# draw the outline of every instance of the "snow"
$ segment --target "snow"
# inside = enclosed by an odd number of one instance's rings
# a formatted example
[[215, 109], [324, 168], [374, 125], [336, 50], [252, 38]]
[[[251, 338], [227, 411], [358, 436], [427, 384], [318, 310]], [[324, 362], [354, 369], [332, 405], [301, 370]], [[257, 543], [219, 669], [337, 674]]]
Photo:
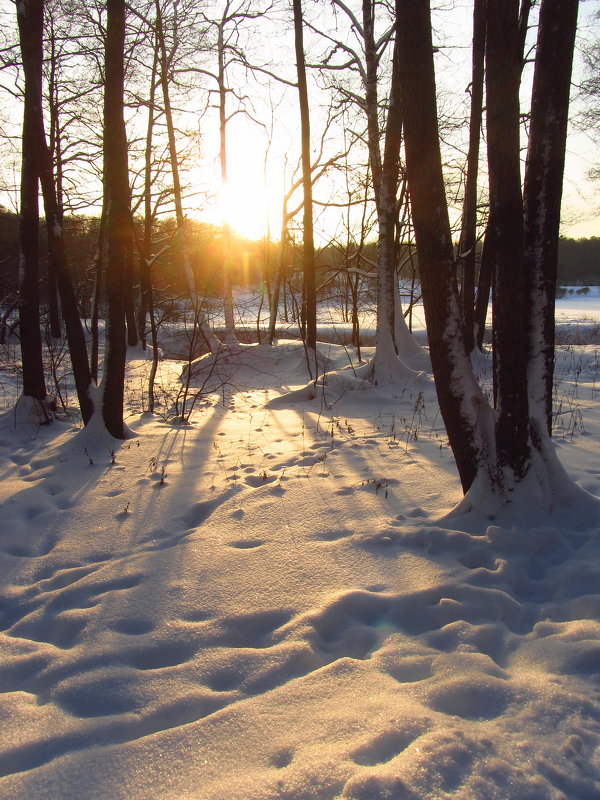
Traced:
[[[353, 353], [347, 345], [320, 343], [321, 364], [336, 371], [331, 381], [305, 389], [308, 380], [302, 346], [283, 338], [275, 347], [241, 345], [234, 353], [210, 355], [193, 365], [193, 384], [204, 387], [187, 423], [176, 422], [165, 399], [158, 416], [141, 413], [148, 360], [135, 350], [128, 365], [128, 425], [134, 436], [123, 443], [108, 440], [94, 423], [85, 430], [65, 418], [47, 427], [16, 420], [9, 410], [0, 421], [0, 800], [334, 800], [479, 800], [596, 800], [600, 795], [600, 514], [592, 498], [567, 501], [544, 515], [525, 503], [492, 519], [454, 511], [462, 493], [429, 379], [369, 387], [345, 367]], [[593, 294], [558, 301], [559, 330], [577, 328], [580, 338], [558, 347], [556, 448], [569, 473], [590, 496], [600, 496], [600, 386], [599, 297]], [[164, 398], [184, 364], [163, 361], [158, 397]], [[19, 379], [3, 367], [0, 394], [7, 409]], [[483, 359], [477, 371], [485, 375], [490, 363]]]

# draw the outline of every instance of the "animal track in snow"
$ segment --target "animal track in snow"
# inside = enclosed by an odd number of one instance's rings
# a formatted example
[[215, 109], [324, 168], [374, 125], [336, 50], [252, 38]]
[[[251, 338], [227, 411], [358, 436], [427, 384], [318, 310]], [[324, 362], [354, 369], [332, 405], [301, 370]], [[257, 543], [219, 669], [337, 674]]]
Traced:
[[136, 636], [145, 634], [150, 632], [155, 628], [155, 624], [152, 620], [142, 617], [127, 617], [116, 621], [107, 627], [116, 632], [131, 636]]
[[393, 656], [395, 658], [385, 659], [386, 663], [384, 669], [388, 674], [400, 683], [414, 683], [426, 680], [433, 675], [432, 660], [426, 657], [401, 657]]
[[37, 584], [41, 591], [46, 592], [64, 588], [74, 583], [82, 578], [99, 569], [99, 566], [88, 567], [84, 565], [79, 567], [68, 568], [56, 571], [51, 577], [40, 579]]
[[413, 741], [424, 733], [424, 729], [420, 726], [416, 727], [411, 726], [401, 730], [386, 731], [353, 752], [352, 758], [357, 765], [372, 766], [390, 761], [406, 749]]
[[332, 529], [313, 534], [312, 539], [324, 542], [333, 542], [345, 539], [349, 537], [353, 536], [353, 531], [345, 528], [339, 529]]
[[220, 622], [220, 634], [214, 643], [229, 647], [250, 648], [265, 648], [270, 646], [274, 643], [273, 636], [276, 630], [291, 620], [292, 613], [284, 609], [275, 610], [256, 612], [223, 618]]
[[272, 766], [278, 769], [282, 769], [288, 766], [292, 762], [293, 758], [293, 751], [289, 748], [282, 748], [271, 755], [270, 762]]
[[481, 676], [476, 684], [467, 679], [458, 679], [446, 682], [441, 686], [433, 691], [429, 704], [435, 711], [469, 720], [487, 720], [495, 718], [504, 713], [512, 698], [512, 694], [509, 688], [498, 679], [489, 678], [484, 682]]
[[235, 549], [245, 550], [254, 549], [258, 548], [265, 544], [265, 540], [257, 539], [251, 540], [240, 540], [229, 543], [229, 546]]
[[176, 642], [168, 639], [163, 642], [154, 642], [147, 646], [138, 649], [132, 650], [127, 658], [128, 663], [140, 670], [156, 670], [178, 665], [189, 660], [194, 655], [198, 648], [198, 643]]
[[240, 491], [242, 487], [236, 486], [232, 486], [217, 497], [213, 499], [197, 503], [188, 508], [188, 510], [183, 513], [180, 518], [187, 528], [195, 528], [206, 522], [216, 509]]
[[29, 539], [21, 539], [18, 541], [7, 543], [3, 550], [6, 554], [21, 558], [41, 557], [49, 554], [54, 549], [57, 540], [55, 534], [43, 534], [38, 537], [32, 532]]
[[111, 670], [111, 675], [102, 674], [96, 677], [93, 673], [84, 674], [83, 678], [69, 683], [65, 687], [60, 686], [51, 693], [52, 700], [68, 713], [74, 716], [87, 718], [122, 714], [142, 708], [143, 700], [140, 696], [135, 675], [122, 667]]

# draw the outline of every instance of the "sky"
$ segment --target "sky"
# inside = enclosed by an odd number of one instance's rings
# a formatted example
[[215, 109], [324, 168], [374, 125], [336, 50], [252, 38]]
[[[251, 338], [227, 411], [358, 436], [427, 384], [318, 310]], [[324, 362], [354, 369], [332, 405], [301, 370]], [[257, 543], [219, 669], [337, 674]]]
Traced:
[[[234, 229], [250, 238], [258, 238], [269, 230], [273, 238], [279, 238], [282, 195], [297, 164], [299, 120], [295, 91], [289, 88], [283, 93], [277, 85], [269, 91], [279, 106], [272, 119], [266, 92], [266, 78], [248, 82], [246, 89], [253, 102], [253, 112], [262, 125], [258, 125], [238, 113], [228, 124], [229, 184], [225, 192], [219, 192], [218, 134], [214, 109], [201, 119], [197, 114], [198, 102], [190, 107], [185, 117], [186, 123], [200, 130], [200, 146], [194, 153], [199, 165], [190, 167], [188, 214], [219, 224], [225, 213]], [[563, 234], [577, 237], [600, 235], [600, 187], [588, 180], [587, 171], [600, 160], [599, 146], [592, 137], [572, 127], [567, 148], [563, 203]], [[470, 2], [457, 2], [450, 11], [446, 2], [436, 16], [436, 38], [443, 46], [436, 62], [439, 89], [452, 93], [449, 104], [464, 103], [465, 89], [469, 80]], [[255, 57], [286, 64], [286, 77], [293, 79], [291, 36], [283, 37], [280, 30], [270, 29], [270, 33], [257, 43], [255, 38], [250, 42]], [[313, 151], [317, 149], [324, 117], [320, 106], [326, 100], [313, 79], [310, 86]], [[320, 205], [317, 209], [317, 232], [323, 239], [339, 225], [339, 211], [324, 212]], [[590, 19], [600, 7], [598, 0], [589, 0], [580, 5], [580, 27], [583, 35], [590, 31]], [[0, 181], [14, 185], [18, 172], [5, 149]], [[335, 183], [321, 181], [314, 192], [318, 201], [327, 202], [335, 190]], [[19, 113], [7, 113], [3, 127], [18, 136]], [[322, 51], [314, 36], [307, 34], [305, 45], [311, 57]], [[318, 5], [306, 3], [306, 13], [312, 20], [323, 24], [325, 15], [316, 12]], [[0, 0], [0, 12], [12, 14], [12, 4], [7, 0]], [[581, 57], [576, 55], [574, 81], [578, 82], [581, 72]], [[12, 208], [16, 201], [14, 193], [3, 201]], [[264, 160], [270, 130], [272, 131], [268, 157]], [[340, 134], [338, 140], [329, 142], [329, 151], [338, 146]], [[579, 106], [576, 100], [571, 108], [575, 116]], [[13, 147], [12, 160], [17, 159]]]

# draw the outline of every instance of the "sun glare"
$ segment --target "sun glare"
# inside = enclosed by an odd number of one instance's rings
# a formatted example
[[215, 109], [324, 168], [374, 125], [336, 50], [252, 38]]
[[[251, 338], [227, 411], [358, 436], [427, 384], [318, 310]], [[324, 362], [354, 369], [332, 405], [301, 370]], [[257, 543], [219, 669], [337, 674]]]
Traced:
[[[200, 217], [220, 225], [228, 223], [232, 230], [247, 239], [258, 240], [268, 235], [278, 239], [281, 220], [281, 193], [283, 185], [274, 165], [268, 162], [266, 177], [264, 164], [265, 152], [265, 140], [259, 131], [251, 130], [250, 123], [243, 125], [229, 124], [227, 136], [227, 161], [228, 183], [217, 192], [214, 207], [198, 212]], [[205, 176], [209, 183], [218, 186], [221, 180], [219, 158], [214, 158], [212, 169], [212, 178]]]
[[222, 222], [227, 222], [232, 229], [246, 238], [255, 240], [263, 238], [269, 233], [269, 225], [273, 226], [272, 213], [269, 204], [269, 198], [265, 189], [263, 176], [256, 177], [249, 169], [233, 175], [226, 186], [219, 192], [219, 212]]

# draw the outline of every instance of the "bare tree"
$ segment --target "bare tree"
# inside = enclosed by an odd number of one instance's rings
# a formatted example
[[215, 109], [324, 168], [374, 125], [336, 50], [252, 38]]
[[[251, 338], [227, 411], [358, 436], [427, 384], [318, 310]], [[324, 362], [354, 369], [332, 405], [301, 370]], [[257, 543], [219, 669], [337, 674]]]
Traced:
[[52, 417], [48, 409], [43, 365], [41, 333], [39, 321], [39, 220], [38, 187], [39, 172], [37, 154], [37, 124], [41, 101], [42, 90], [41, 55], [43, 47], [43, 0], [25, 0], [17, 5], [17, 13], [22, 60], [25, 67], [24, 108], [22, 146], [20, 208], [19, 228], [20, 254], [19, 308], [20, 336], [23, 373], [23, 397], [33, 404], [42, 422], [50, 422]]
[[218, 350], [220, 343], [210, 328], [200, 307], [201, 299], [198, 293], [190, 257], [183, 206], [181, 184], [179, 174], [179, 164], [169, 84], [170, 78], [172, 53], [168, 53], [166, 45], [163, 23], [163, 14], [159, 0], [155, 0], [156, 28], [156, 37], [159, 55], [158, 62], [165, 117], [167, 126], [170, 163], [173, 182], [173, 200], [175, 207], [177, 224], [178, 246], [180, 252], [194, 310], [194, 318], [198, 320], [202, 337], [206, 345], [211, 352]]
[[[462, 509], [475, 506], [491, 514], [520, 495], [514, 493], [519, 486], [526, 487], [528, 502], [548, 507], [584, 494], [564, 473], [551, 444], [545, 422], [546, 375], [536, 368], [546, 351], [546, 333], [538, 321], [546, 316], [546, 301], [540, 282], [521, 273], [523, 212], [518, 167], [518, 95], [520, 71], [517, 0], [488, 0], [487, 96], [489, 149], [496, 148], [490, 159], [490, 189], [498, 252], [495, 279], [495, 372], [497, 384], [497, 410], [490, 406], [478, 385], [465, 350], [464, 322], [458, 294], [438, 135], [430, 10], [421, 0], [397, 0], [402, 96], [405, 113], [405, 144], [408, 175], [433, 368], [439, 402], [464, 491], [470, 493]], [[567, 68], [573, 47], [577, 0], [542, 0], [546, 7], [540, 17], [539, 43], [548, 38], [555, 43], [553, 55]], [[546, 166], [541, 171], [536, 199], [544, 206], [549, 201], [555, 172]], [[541, 55], [535, 60], [534, 95], [545, 85], [551, 69], [548, 60]], [[531, 122], [530, 152], [550, 140]], [[566, 114], [569, 93], [561, 91], [558, 106]], [[565, 141], [562, 135], [552, 139], [552, 148], [564, 149]], [[530, 328], [527, 323], [530, 302], [538, 309]], [[524, 358], [515, 359], [517, 349], [525, 352]], [[522, 319], [515, 319], [512, 309], [516, 308]], [[540, 426], [540, 405], [545, 412]]]
[[309, 352], [308, 359], [311, 377], [316, 378], [316, 355], [311, 356], [310, 351], [316, 354], [316, 312], [317, 308], [316, 291], [316, 276], [313, 218], [312, 181], [310, 142], [310, 111], [309, 107], [303, 34], [303, 17], [301, 0], [293, 0], [295, 46], [299, 103], [300, 113], [302, 150], [303, 222], [303, 309], [302, 317], [305, 346]]
[[126, 282], [126, 267], [131, 237], [131, 220], [127, 141], [124, 117], [124, 54], [126, 9], [124, 0], [106, 0], [107, 16], [105, 63], [104, 122], [104, 187], [107, 209], [107, 246], [106, 291], [107, 306], [106, 349], [102, 387], [102, 415], [107, 431], [116, 439], [126, 439], [126, 430], [124, 422], [124, 379], [126, 359], [125, 300]]

